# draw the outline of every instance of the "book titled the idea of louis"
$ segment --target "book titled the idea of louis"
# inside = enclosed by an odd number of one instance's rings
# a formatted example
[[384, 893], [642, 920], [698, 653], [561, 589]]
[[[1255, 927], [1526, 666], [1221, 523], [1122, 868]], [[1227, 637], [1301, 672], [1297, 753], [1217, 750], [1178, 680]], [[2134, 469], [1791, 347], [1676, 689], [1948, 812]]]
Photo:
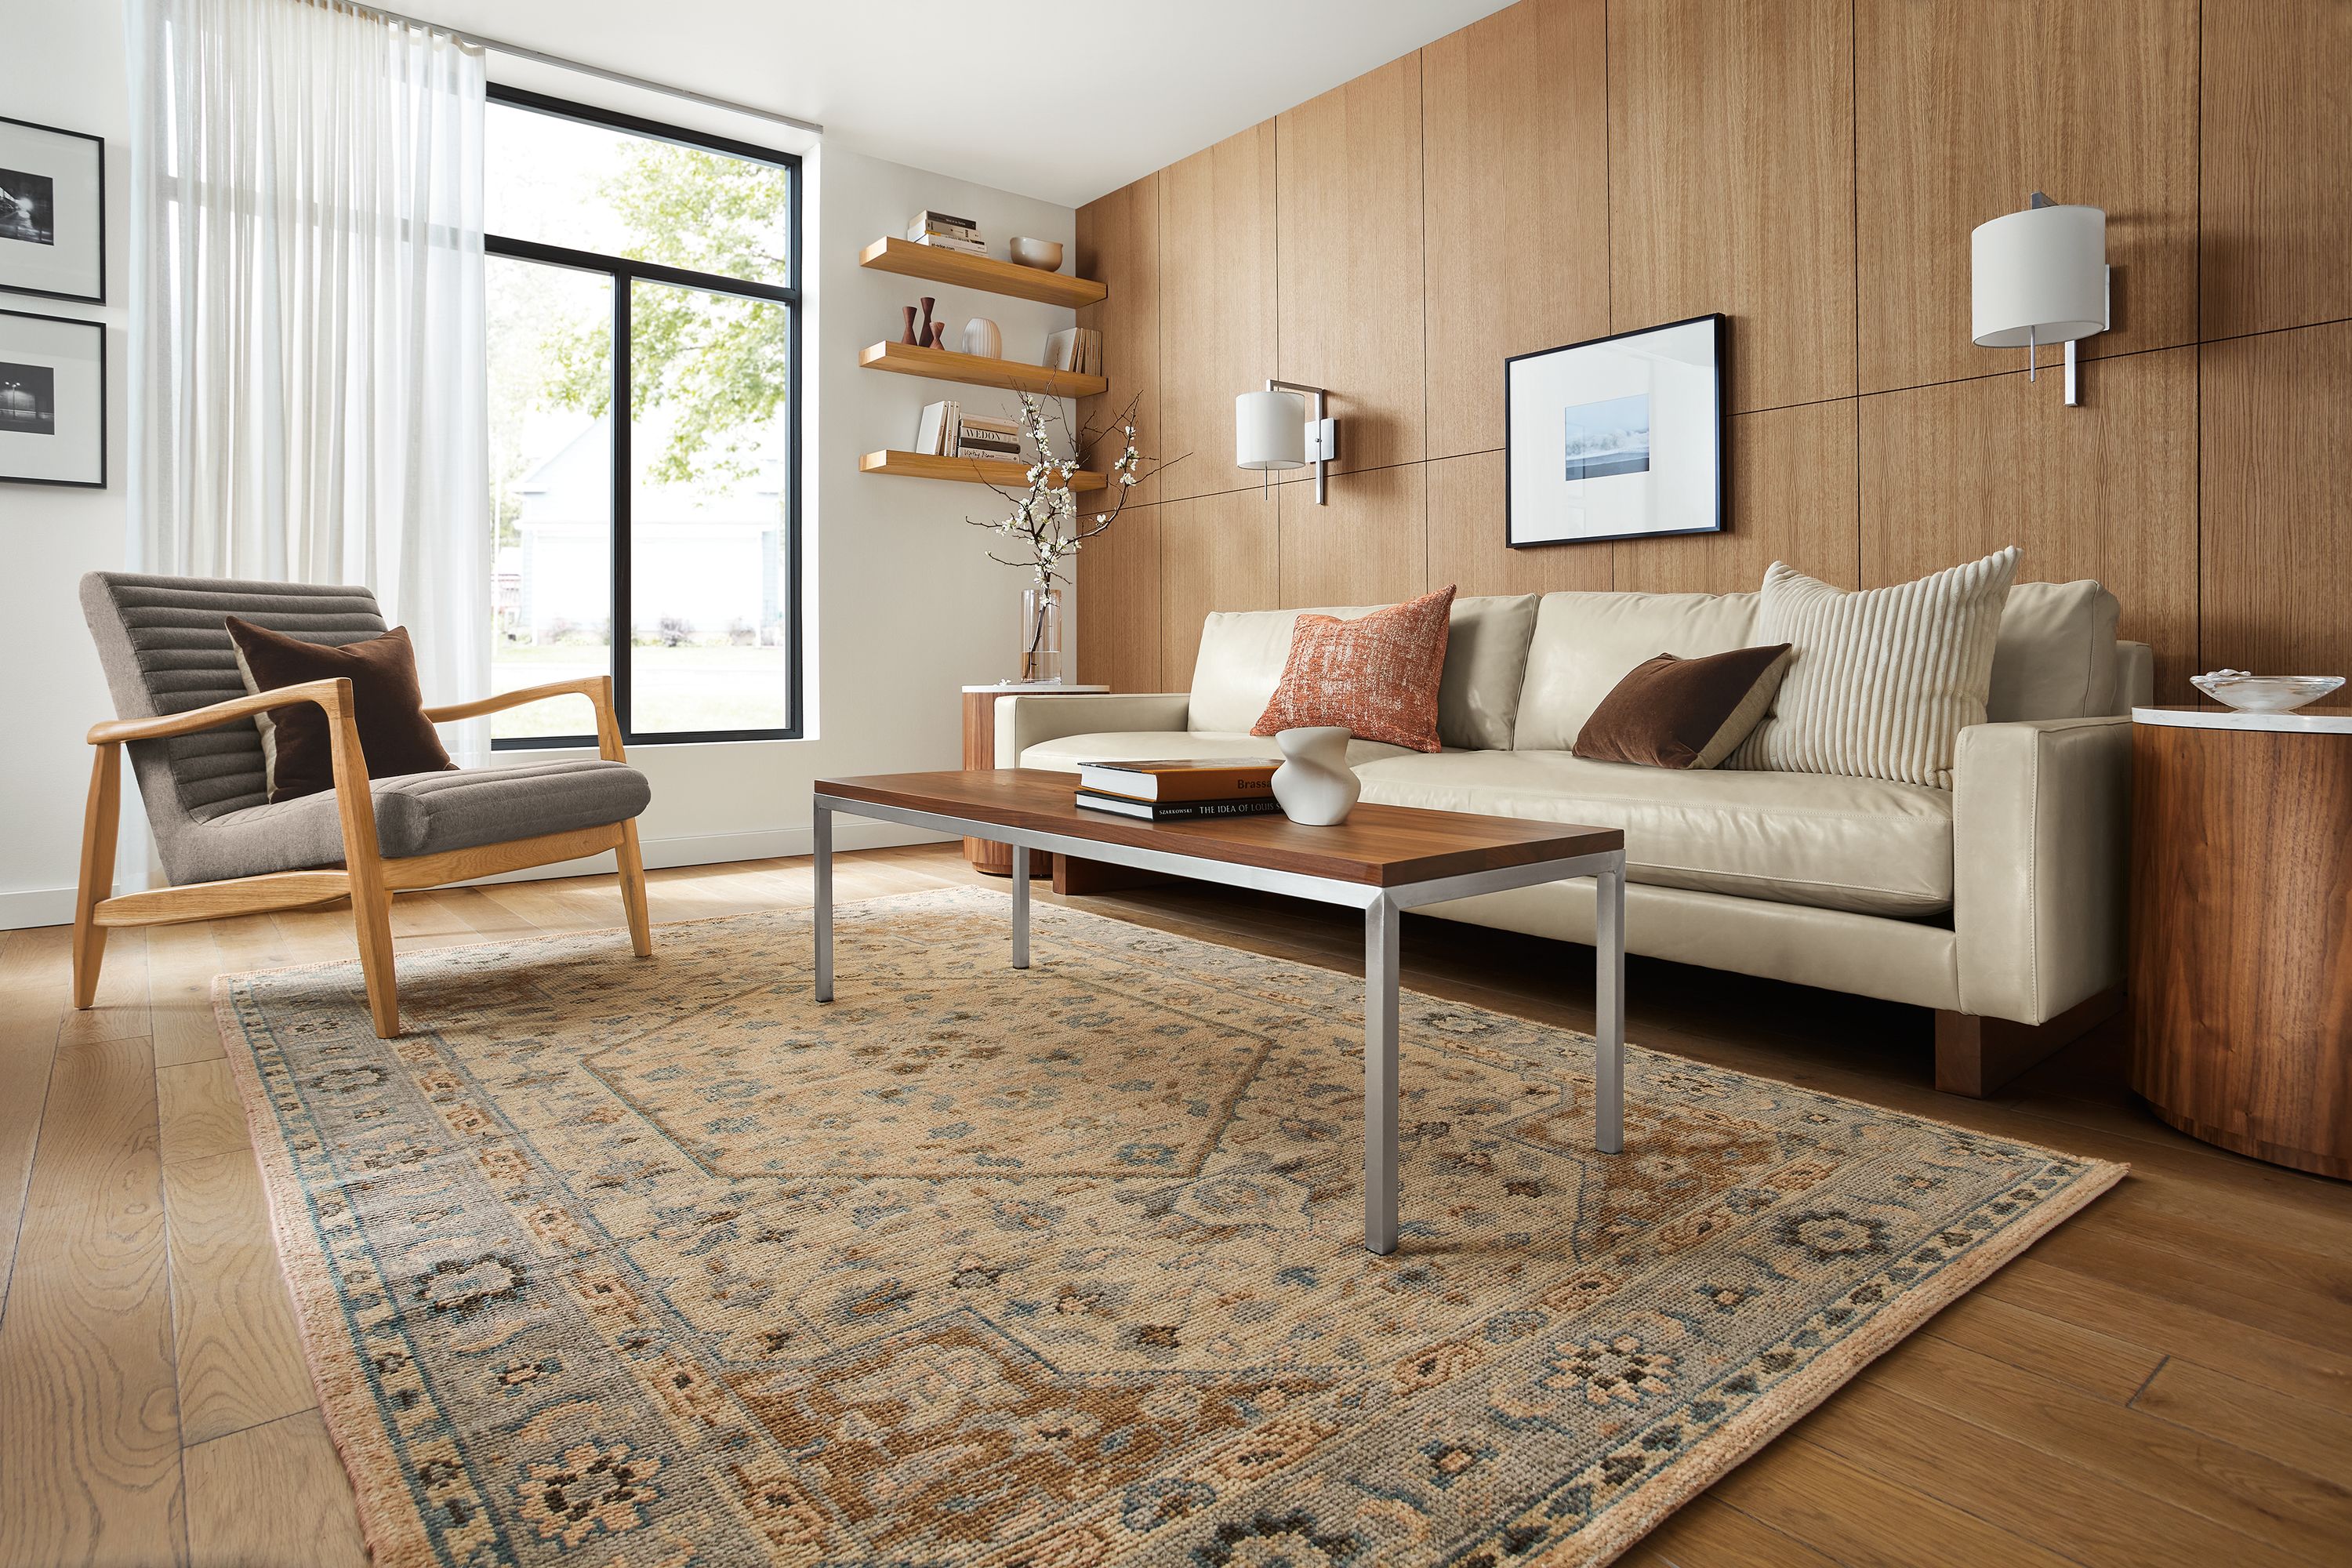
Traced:
[[1167, 821], [1273, 814], [1280, 812], [1279, 803], [1271, 798], [1170, 802], [1145, 801], [1083, 789], [1075, 792], [1075, 804], [1085, 808], [1116, 813], [1152, 821]]

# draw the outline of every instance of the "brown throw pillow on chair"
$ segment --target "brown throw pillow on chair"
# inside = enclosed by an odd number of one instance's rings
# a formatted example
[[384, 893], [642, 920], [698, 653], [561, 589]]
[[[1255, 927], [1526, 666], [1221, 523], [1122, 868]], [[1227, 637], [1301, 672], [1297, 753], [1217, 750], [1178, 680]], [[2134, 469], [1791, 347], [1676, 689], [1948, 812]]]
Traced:
[[1675, 769], [1714, 769], [1755, 727], [1768, 710], [1790, 659], [1791, 645], [1783, 643], [1688, 658], [1662, 653], [1636, 667], [1606, 695], [1580, 729], [1572, 750], [1580, 758]]
[[[404, 626], [372, 638], [336, 646], [303, 641], [233, 616], [225, 617], [246, 687], [250, 693], [340, 677], [352, 682], [354, 717], [370, 778], [456, 769], [425, 713], [412, 645]], [[332, 786], [331, 728], [323, 710], [307, 701], [268, 710], [257, 718], [264, 737], [269, 802], [329, 791]]]

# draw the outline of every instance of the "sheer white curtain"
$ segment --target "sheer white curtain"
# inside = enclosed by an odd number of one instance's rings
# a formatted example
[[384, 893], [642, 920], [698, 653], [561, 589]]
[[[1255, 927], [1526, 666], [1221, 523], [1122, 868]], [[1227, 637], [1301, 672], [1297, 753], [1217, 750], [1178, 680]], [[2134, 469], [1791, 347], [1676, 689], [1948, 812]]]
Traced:
[[[482, 205], [484, 68], [481, 54], [445, 35], [327, 0], [128, 0], [132, 62], [131, 561], [140, 571], [369, 584], [392, 622], [410, 627], [427, 701], [456, 701], [488, 690], [491, 530], [488, 494]], [[486, 752], [486, 735], [444, 733], [461, 753]]]

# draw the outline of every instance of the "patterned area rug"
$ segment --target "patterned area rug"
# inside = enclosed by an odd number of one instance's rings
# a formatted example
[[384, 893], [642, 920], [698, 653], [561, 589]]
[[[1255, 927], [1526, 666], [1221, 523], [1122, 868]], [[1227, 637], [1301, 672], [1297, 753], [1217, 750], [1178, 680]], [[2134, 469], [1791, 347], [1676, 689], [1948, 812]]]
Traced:
[[1632, 1050], [1624, 1156], [1591, 1152], [1591, 1041], [1577, 1034], [1407, 994], [1402, 1021], [1402, 1246], [1387, 1259], [1361, 1250], [1360, 982], [1047, 905], [1035, 910], [1034, 970], [1007, 969], [1007, 897], [975, 889], [844, 906], [836, 1004], [810, 1000], [808, 917], [793, 911], [661, 928], [651, 961], [601, 934], [419, 952], [403, 959], [404, 1038], [373, 1037], [355, 963], [224, 979], [217, 995], [322, 1399], [379, 1563], [1094, 1565], [1601, 1563], [2120, 1175], [2122, 1170], [1669, 1057]]

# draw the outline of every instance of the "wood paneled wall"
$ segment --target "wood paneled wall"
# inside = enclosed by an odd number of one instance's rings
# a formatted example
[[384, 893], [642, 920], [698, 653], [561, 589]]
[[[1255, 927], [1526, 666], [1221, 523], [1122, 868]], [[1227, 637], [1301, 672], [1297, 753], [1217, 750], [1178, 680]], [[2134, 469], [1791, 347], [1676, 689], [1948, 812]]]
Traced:
[[[1520, 0], [1519, 4], [1098, 200], [1079, 212], [1077, 267], [1111, 290], [1084, 319], [1103, 328], [1114, 389], [1088, 415], [1138, 397], [1145, 450], [1180, 458], [1082, 558], [1076, 647], [1085, 679], [1139, 691], [1186, 687], [1207, 611], [1391, 600], [1453, 582], [1465, 594], [1593, 588], [1705, 592], [1752, 588], [1776, 556], [1848, 586], [1893, 583], [2015, 542], [2031, 578], [2100, 577], [2123, 601], [2125, 634], [2156, 645], [2161, 697], [2182, 701], [2200, 668], [2352, 673], [2352, 0]], [[1504, 356], [1714, 310], [1729, 314], [1728, 530], [1720, 535], [1510, 551], [1501, 542]], [[2065, 409], [2053, 377], [2029, 384], [2014, 355], [1969, 344], [1969, 233], [2036, 190], [2107, 209], [2116, 327], [2087, 343], [2086, 407]], [[1319, 510], [1303, 470], [1269, 483], [1232, 465], [1232, 398], [1273, 375], [1331, 387], [1343, 458]]]

